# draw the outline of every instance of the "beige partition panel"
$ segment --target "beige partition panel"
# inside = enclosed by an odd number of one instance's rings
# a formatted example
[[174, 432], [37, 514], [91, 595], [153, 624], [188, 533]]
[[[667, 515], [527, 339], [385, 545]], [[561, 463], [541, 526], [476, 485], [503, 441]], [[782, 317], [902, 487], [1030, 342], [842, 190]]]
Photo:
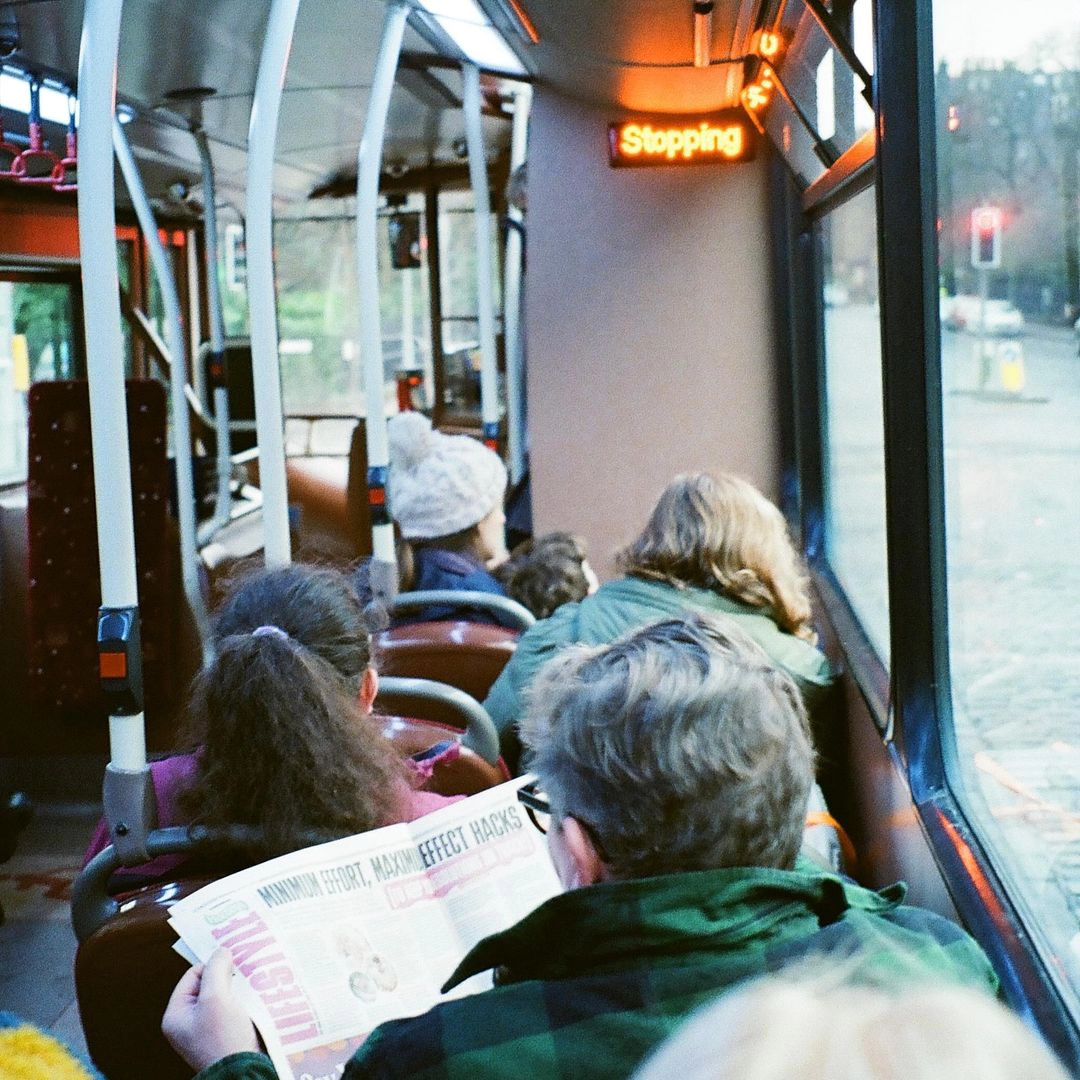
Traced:
[[666, 480], [680, 471], [714, 467], [740, 473], [775, 498], [778, 468], [766, 171], [763, 160], [741, 165], [613, 170], [606, 161], [607, 124], [618, 117], [540, 89], [535, 98], [529, 149], [528, 267], [526, 282], [529, 416], [535, 528], [538, 533], [558, 528], [584, 535], [601, 576], [612, 576], [611, 551], [636, 533]]

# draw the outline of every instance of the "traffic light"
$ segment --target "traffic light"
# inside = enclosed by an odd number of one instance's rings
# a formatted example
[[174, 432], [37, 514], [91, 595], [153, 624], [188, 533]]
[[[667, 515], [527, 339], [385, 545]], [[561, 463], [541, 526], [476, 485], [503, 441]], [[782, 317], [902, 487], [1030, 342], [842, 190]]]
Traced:
[[1002, 213], [1000, 207], [988, 206], [974, 208], [971, 214], [971, 266], [977, 269], [998, 269], [1001, 264], [1001, 241]]

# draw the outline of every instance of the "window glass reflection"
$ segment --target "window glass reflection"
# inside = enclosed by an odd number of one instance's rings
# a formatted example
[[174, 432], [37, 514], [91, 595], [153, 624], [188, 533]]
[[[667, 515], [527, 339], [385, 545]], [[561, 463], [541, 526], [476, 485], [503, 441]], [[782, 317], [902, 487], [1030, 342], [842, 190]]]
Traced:
[[1045, 0], [1035, 17], [1017, 6], [973, 0], [937, 0], [934, 16], [939, 222], [950, 652], [957, 789], [1037, 940], [1052, 958], [1048, 966], [1080, 1009], [1080, 663], [1076, 657], [1080, 623], [1080, 390], [1076, 320], [1080, 312], [1080, 19], [1074, 0]]
[[824, 218], [820, 225], [824, 275], [825, 395], [826, 414], [825, 460], [827, 544], [828, 559], [879, 656], [887, 663], [889, 656], [889, 617], [885, 517], [884, 440], [874, 190], [867, 189]]

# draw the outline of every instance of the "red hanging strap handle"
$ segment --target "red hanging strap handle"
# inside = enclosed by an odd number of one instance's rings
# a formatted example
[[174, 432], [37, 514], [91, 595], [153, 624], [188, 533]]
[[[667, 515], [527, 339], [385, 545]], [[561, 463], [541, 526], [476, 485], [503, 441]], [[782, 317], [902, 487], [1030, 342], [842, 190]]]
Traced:
[[11, 170], [14, 177], [20, 184], [46, 186], [53, 186], [60, 159], [46, 147], [40, 113], [40, 82], [30, 81], [30, 107], [28, 122], [30, 143], [28, 148], [20, 153], [12, 163]]
[[77, 131], [75, 116], [75, 99], [68, 96], [69, 114], [66, 136], [66, 153], [53, 170], [53, 189], [58, 192], [71, 192], [77, 190], [77, 168], [78, 164]]

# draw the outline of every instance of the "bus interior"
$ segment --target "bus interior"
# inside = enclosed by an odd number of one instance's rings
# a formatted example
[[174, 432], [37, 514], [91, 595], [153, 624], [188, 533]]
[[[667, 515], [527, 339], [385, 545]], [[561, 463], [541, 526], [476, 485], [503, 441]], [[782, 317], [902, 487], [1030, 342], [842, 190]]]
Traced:
[[[385, 415], [417, 408], [443, 431], [476, 435], [505, 456], [521, 536], [564, 529], [584, 538], [602, 580], [673, 475], [713, 468], [745, 476], [780, 506], [810, 570], [820, 644], [842, 674], [818, 739], [819, 781], [855, 852], [848, 871], [875, 889], [906, 880], [909, 900], [958, 921], [990, 955], [1007, 1001], [1074, 1071], [1080, 1068], [1080, 423], [1080, 16], [1073, 0], [1026, 7], [985, 0], [633, 0], [271, 0], [0, 0], [0, 795], [5, 800], [0, 887], [0, 1004], [85, 1049], [86, 1004], [76, 1000], [70, 906], [81, 853], [100, 812], [112, 714], [99, 680], [98, 606], [109, 606], [100, 539], [134, 554], [112, 578], [138, 587], [148, 753], [166, 753], [208, 641], [207, 619], [233, 571], [253, 561], [386, 562]], [[103, 341], [129, 446], [104, 474], [93, 369]], [[91, 124], [91, 77], [108, 83], [113, 65], [97, 26], [118, 19], [115, 90], [103, 128]], [[419, 673], [450, 682], [463, 654], [398, 642], [425, 654]], [[121, 319], [115, 330], [95, 331], [104, 303], [115, 304], [114, 257]], [[480, 700], [491, 681], [486, 658], [468, 661]], [[112, 1076], [149, 1075], [136, 1047]], [[490, 635], [499, 670], [515, 635]], [[113, 242], [91, 256], [89, 227]]]

